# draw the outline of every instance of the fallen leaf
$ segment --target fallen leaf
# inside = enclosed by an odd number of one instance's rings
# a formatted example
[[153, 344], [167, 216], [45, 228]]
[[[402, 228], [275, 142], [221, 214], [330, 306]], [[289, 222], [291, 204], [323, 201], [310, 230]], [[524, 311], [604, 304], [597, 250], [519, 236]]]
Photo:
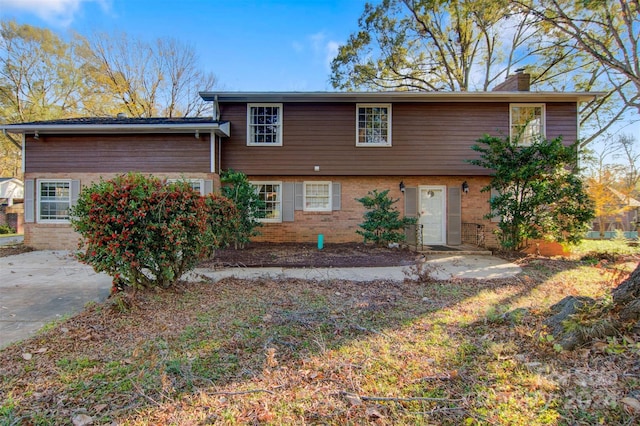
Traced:
[[92, 417], [85, 414], [78, 414], [72, 417], [72, 422], [74, 426], [85, 426], [93, 424], [93, 419]]
[[383, 418], [384, 416], [376, 409], [372, 407], [367, 407], [366, 412], [366, 414], [371, 420]]
[[95, 406], [94, 407], [94, 411], [98, 412], [98, 413], [104, 410], [107, 406], [106, 404], [99, 404]]
[[344, 396], [348, 403], [352, 406], [358, 406], [362, 404], [362, 400], [361, 399], [358, 395], [349, 393], [345, 393]]
[[626, 397], [621, 400], [622, 403], [631, 408], [635, 411], [639, 413], [640, 413], [640, 402], [638, 399], [630, 397]]
[[26, 360], [31, 360], [33, 356], [31, 353], [23, 353], [22, 356], [23, 359]]
[[43, 353], [47, 352], [48, 348], [47, 347], [44, 347], [40, 348], [35, 352], [39, 353]]

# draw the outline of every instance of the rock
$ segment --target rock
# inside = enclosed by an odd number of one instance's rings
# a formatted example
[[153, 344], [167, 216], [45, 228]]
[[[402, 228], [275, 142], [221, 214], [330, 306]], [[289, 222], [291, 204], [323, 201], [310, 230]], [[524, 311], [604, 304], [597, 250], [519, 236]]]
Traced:
[[576, 331], [567, 332], [564, 327], [563, 322], [567, 320], [570, 316], [576, 313], [586, 305], [595, 303], [594, 299], [587, 297], [577, 296], [579, 297], [569, 296], [557, 303], [550, 308], [551, 312], [555, 314], [543, 322], [548, 327], [555, 338], [557, 344], [561, 346], [563, 350], [573, 350], [584, 342], [583, 337]]
[[93, 424], [93, 418], [86, 414], [81, 414], [83, 413], [75, 415], [72, 417], [72, 422], [74, 426], [85, 426]]

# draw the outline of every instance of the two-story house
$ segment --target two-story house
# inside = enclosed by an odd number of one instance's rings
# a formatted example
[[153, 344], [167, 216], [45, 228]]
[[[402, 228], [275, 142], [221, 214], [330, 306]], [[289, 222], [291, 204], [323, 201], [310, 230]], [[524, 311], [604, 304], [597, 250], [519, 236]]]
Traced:
[[425, 245], [459, 245], [469, 224], [474, 231], [483, 226], [486, 246], [497, 246], [492, 233], [496, 223], [483, 217], [489, 213], [489, 193], [479, 191], [490, 181], [490, 171], [469, 164], [467, 160], [478, 157], [470, 147], [484, 134], [508, 136], [518, 131], [524, 143], [539, 135], [550, 139], [561, 135], [568, 145], [578, 138], [578, 103], [594, 99], [589, 93], [529, 92], [529, 75], [515, 74], [492, 92], [377, 92], [355, 93], [307, 92], [203, 92], [200, 96], [214, 104], [214, 118], [88, 118], [37, 122], [0, 126], [5, 131], [22, 135], [25, 184], [25, 243], [36, 248], [76, 248], [77, 237], [69, 225], [69, 210], [82, 186], [126, 172], [137, 171], [169, 179], [187, 178], [204, 194], [218, 189], [220, 170], [232, 169], [246, 173], [266, 203], [265, 224], [257, 241], [288, 242], [312, 242], [322, 233], [327, 243], [362, 241], [356, 231], [365, 211], [357, 200], [369, 191], [390, 189], [390, 195], [401, 200], [397, 205], [403, 215], [418, 217], [419, 237]]

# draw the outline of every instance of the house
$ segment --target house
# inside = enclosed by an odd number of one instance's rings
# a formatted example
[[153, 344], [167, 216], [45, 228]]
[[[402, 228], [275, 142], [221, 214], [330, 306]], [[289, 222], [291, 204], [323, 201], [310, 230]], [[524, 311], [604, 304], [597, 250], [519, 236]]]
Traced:
[[23, 214], [22, 203], [24, 191], [24, 184], [20, 179], [12, 177], [0, 177], [0, 225], [7, 226], [18, 233], [23, 233]]
[[518, 131], [524, 143], [539, 135], [549, 138], [561, 136], [568, 145], [578, 138], [578, 103], [594, 99], [591, 93], [528, 92], [529, 75], [520, 73], [512, 76], [493, 92], [369, 92], [365, 93], [295, 92], [202, 92], [202, 98], [214, 103], [214, 118], [89, 118], [2, 125], [5, 131], [23, 135], [25, 186], [25, 243], [37, 248], [76, 248], [77, 238], [68, 224], [68, 211], [82, 186], [123, 172], [138, 171], [170, 179], [187, 178], [204, 194], [220, 187], [219, 173], [225, 168], [245, 172], [267, 204], [259, 241], [286, 242], [312, 242], [322, 233], [327, 243], [362, 241], [356, 231], [365, 211], [356, 200], [374, 189], [389, 189], [403, 215], [418, 217], [419, 225], [410, 239], [429, 245], [456, 245], [467, 242], [497, 246], [492, 232], [497, 223], [483, 217], [489, 213], [489, 193], [479, 191], [490, 181], [489, 171], [466, 162], [478, 155], [469, 148], [484, 134], [505, 135]]
[[0, 205], [12, 206], [15, 200], [19, 200], [23, 199], [24, 190], [24, 186], [23, 182], [19, 179], [11, 177], [0, 177]]
[[[617, 201], [616, 209], [618, 209], [619, 213], [594, 220], [592, 224], [592, 230], [587, 233], [587, 238], [591, 238], [598, 239], [602, 237], [607, 238], [614, 238], [616, 235], [616, 231], [622, 231], [626, 238], [638, 239], [638, 228], [640, 224], [638, 221], [638, 212], [640, 209], [640, 201], [612, 188], [608, 188], [614, 196]], [[602, 235], [600, 233], [602, 224]]]

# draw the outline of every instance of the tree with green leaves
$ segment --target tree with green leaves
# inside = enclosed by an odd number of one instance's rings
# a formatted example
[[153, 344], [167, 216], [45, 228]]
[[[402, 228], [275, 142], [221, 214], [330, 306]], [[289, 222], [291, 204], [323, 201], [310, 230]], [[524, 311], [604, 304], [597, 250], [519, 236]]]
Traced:
[[232, 240], [236, 249], [242, 248], [250, 241], [251, 237], [259, 235], [258, 229], [262, 224], [259, 219], [264, 218], [266, 205], [257, 192], [255, 187], [248, 179], [244, 173], [230, 169], [221, 172], [221, 181], [223, 185], [221, 189], [222, 195], [231, 200], [235, 205], [238, 212], [237, 223], [235, 223]]
[[397, 243], [405, 241], [405, 236], [404, 229], [408, 226], [416, 223], [417, 219], [405, 217], [400, 218], [400, 212], [393, 206], [399, 199], [392, 199], [388, 194], [390, 190], [386, 190], [379, 192], [376, 188], [365, 196], [355, 200], [362, 204], [367, 210], [364, 215], [364, 222], [358, 225], [362, 229], [356, 230], [356, 233], [364, 237], [364, 243], [371, 242], [380, 246], [386, 246], [391, 243]]
[[525, 247], [528, 239], [549, 238], [558, 241], [577, 242], [582, 238], [594, 216], [593, 206], [578, 175], [577, 160], [577, 145], [563, 146], [561, 138], [534, 141], [531, 145], [521, 145], [517, 139], [495, 137], [486, 135], [471, 147], [481, 155], [479, 159], [469, 160], [471, 164], [493, 170], [491, 182], [482, 191], [494, 190], [499, 194], [490, 200], [492, 212], [486, 217], [499, 217], [498, 236], [501, 244], [505, 249], [519, 250]]

